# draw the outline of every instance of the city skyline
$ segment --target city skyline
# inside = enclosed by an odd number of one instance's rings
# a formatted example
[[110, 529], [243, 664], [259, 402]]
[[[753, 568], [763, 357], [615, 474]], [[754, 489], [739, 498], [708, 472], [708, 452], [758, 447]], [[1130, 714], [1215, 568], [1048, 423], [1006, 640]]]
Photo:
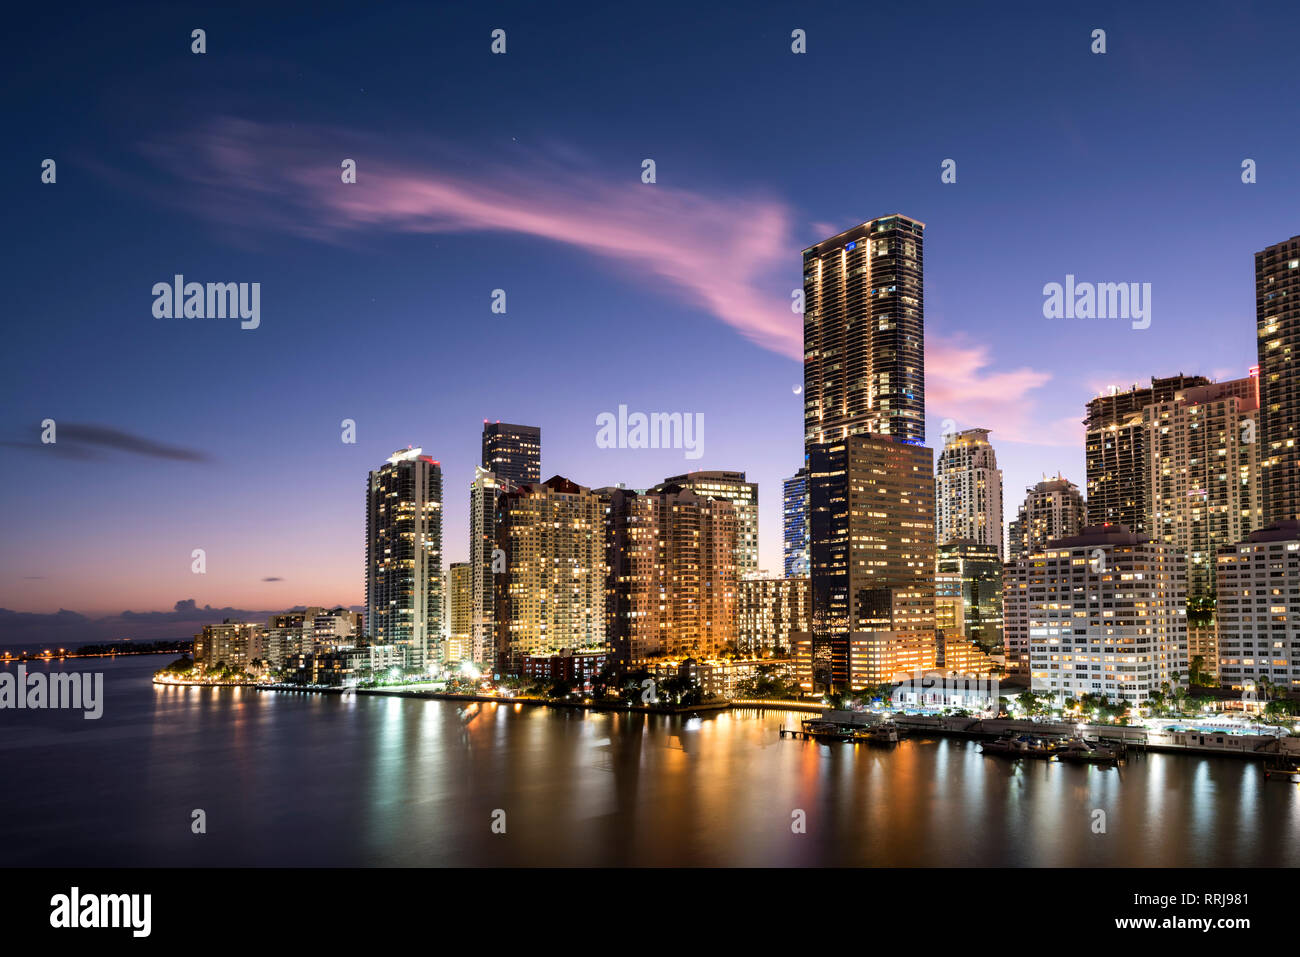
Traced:
[[[926, 443], [937, 451], [942, 420], [988, 430], [1013, 498], [1045, 472], [1084, 486], [1083, 406], [1100, 388], [1182, 373], [1232, 380], [1255, 364], [1253, 255], [1294, 235], [1293, 131], [1247, 129], [1258, 108], [1233, 99], [1258, 81], [1262, 52], [1281, 40], [1248, 13], [1235, 12], [1232, 29], [1253, 39], [1224, 49], [1211, 87], [1184, 74], [1205, 55], [1201, 14], [1157, 30], [1142, 12], [1110, 11], [1112, 53], [1091, 60], [1082, 39], [1070, 64], [1104, 89], [1034, 142], [998, 146], [960, 115], [970, 93], [935, 102], [951, 131], [927, 134], [888, 161], [828, 158], [830, 188], [810, 189], [781, 156], [754, 149], [761, 125], [751, 116], [683, 152], [664, 119], [671, 91], [654, 92], [646, 135], [617, 122], [597, 140], [564, 120], [542, 131], [518, 113], [475, 124], [460, 153], [419, 158], [419, 129], [377, 143], [366, 95], [349, 89], [333, 133], [322, 116], [282, 117], [295, 78], [274, 87], [278, 107], [232, 123], [235, 104], [176, 121], [160, 139], [134, 126], [104, 136], [135, 93], [172, 115], [160, 88], [104, 91], [81, 134], [54, 131], [34, 108], [16, 117], [22, 136], [61, 160], [55, 186], [23, 171], [13, 219], [33, 240], [16, 251], [18, 284], [10, 342], [27, 360], [6, 386], [3, 504], [14, 544], [0, 563], [0, 608], [36, 614], [139, 612], [141, 636], [167, 624], [143, 617], [188, 599], [220, 609], [362, 604], [357, 478], [400, 446], [422, 446], [445, 470], [444, 566], [469, 559], [468, 495], [483, 418], [539, 425], [548, 439], [542, 479], [559, 474], [585, 486], [649, 487], [684, 470], [740, 470], [760, 486], [760, 569], [782, 569], [782, 482], [802, 465], [799, 318], [789, 308], [803, 248], [872, 218], [900, 213], [926, 223]], [[262, 281], [262, 327], [153, 319], [148, 287], [178, 272], [198, 279]], [[1042, 286], [1070, 275], [1101, 281], [1150, 281], [1154, 289], [1153, 325], [1043, 318]], [[680, 450], [598, 449], [595, 417], [623, 406], [703, 413], [708, 424], [702, 459], [688, 461]], [[1145, 131], [1142, 111], [1174, 94], [1153, 71], [1166, 67], [1190, 83], [1178, 95], [1211, 107], [1248, 147], [1242, 157], [1173, 161], [1201, 128], [1191, 120]], [[781, 13], [724, 40], [747, 57], [781, 45], [794, 16], [813, 41], [806, 65], [784, 64], [762, 88], [773, 95], [840, 41], [812, 15]], [[1005, 35], [974, 17], [963, 32], [986, 56], [1035, 31], [1068, 49], [1091, 22], [1044, 14]], [[1007, 98], [991, 111], [1023, 111], [1077, 80], [1052, 67], [1055, 48], [1029, 51], [1044, 80], [1039, 91], [1013, 91], [1010, 68], [992, 81]], [[53, 306], [41, 295], [59, 282], [40, 252], [55, 231], [87, 273]], [[460, 108], [468, 118], [506, 83], [486, 52], [455, 49], [449, 59], [491, 88]], [[184, 210], [153, 198], [150, 176], [182, 176], [178, 154], [199, 161]], [[496, 334], [517, 340], [488, 377], [457, 354]], [[371, 177], [387, 185], [354, 201], [336, 187], [338, 158], [358, 154], [359, 188]], [[389, 333], [428, 343], [377, 365], [364, 347], [366, 336]], [[391, 183], [456, 188], [455, 198], [420, 209], [403, 206]], [[941, 42], [955, 62], [914, 95], [933, 99], [974, 55], [950, 37]], [[257, 216], [247, 203], [261, 175], [292, 198]], [[1108, 163], [1110, 139], [1143, 145], [1153, 169]], [[528, 69], [528, 43], [517, 37], [502, 70]], [[255, 42], [229, 27], [216, 35], [255, 59]], [[626, 245], [628, 228], [661, 229], [664, 242]], [[276, 223], [312, 198], [328, 202], [320, 215]], [[77, 236], [61, 232], [74, 207], [94, 208]], [[60, 424], [60, 445], [43, 449], [38, 439], [45, 418]], [[1124, 37], [1173, 38], [1135, 57]], [[1242, 184], [1238, 166], [1246, 155], [1259, 161], [1259, 183]], [[1224, 240], [1195, 223], [1248, 222]], [[214, 155], [239, 156], [246, 177], [212, 164]], [[752, 265], [738, 271], [718, 242], [736, 245]], [[371, 398], [368, 384], [386, 374], [402, 385]], [[1087, 140], [1101, 103], [1108, 105], [1106, 134]], [[644, 156], [658, 157], [657, 183], [639, 181]], [[1131, 236], [1118, 236], [1110, 225], [1119, 216], [1141, 221]], [[957, 159], [957, 183], [940, 183], [940, 162]], [[221, 200], [249, 216], [233, 234]], [[206, 575], [191, 573], [192, 549], [206, 550]], [[1051, 193], [1062, 175], [1076, 186], [1072, 200]], [[1115, 91], [1122, 80], [1139, 87], [1116, 109]], [[505, 314], [491, 312], [493, 289], [509, 296]], [[339, 440], [345, 419], [356, 422], [356, 445]], [[306, 41], [296, 54], [308, 65], [322, 50]], [[329, 168], [333, 183], [313, 185], [308, 171]], [[677, 245], [694, 260], [686, 270], [665, 246]], [[725, 135], [753, 152], [738, 164]], [[998, 225], [1034, 208], [1013, 234]], [[559, 97], [564, 82], [537, 91], [540, 101]], [[705, 68], [687, 56], [682, 83]], [[288, 244], [269, 269], [262, 254]], [[383, 90], [382, 65], [365, 65]], [[633, 361], [608, 362], [610, 346]], [[80, 491], [92, 469], [95, 494]]]

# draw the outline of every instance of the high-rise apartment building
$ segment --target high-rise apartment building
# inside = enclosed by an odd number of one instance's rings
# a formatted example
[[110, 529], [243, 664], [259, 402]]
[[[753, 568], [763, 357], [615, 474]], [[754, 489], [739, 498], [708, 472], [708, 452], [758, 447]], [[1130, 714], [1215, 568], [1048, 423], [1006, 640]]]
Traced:
[[862, 223], [803, 251], [805, 445], [836, 442], [855, 433], [876, 433], [916, 446], [925, 444], [925, 406], [923, 244], [924, 224], [900, 214]]
[[441, 651], [443, 632], [442, 520], [442, 478], [440, 464], [414, 447], [396, 451], [379, 470], [370, 472], [367, 488], [366, 559], [366, 624], [373, 641], [405, 646], [408, 666], [423, 671]]
[[1147, 405], [1170, 401], [1183, 389], [1210, 384], [1204, 376], [1180, 375], [1153, 379], [1151, 388], [1134, 386], [1126, 392], [1113, 391], [1088, 402], [1085, 421], [1086, 445], [1087, 521], [1089, 525], [1123, 524], [1136, 534], [1146, 534], [1150, 508], [1149, 454], [1143, 412]]
[[738, 592], [735, 543], [738, 531], [737, 509], [728, 499], [707, 497], [671, 484], [643, 493], [617, 487], [596, 490], [605, 503], [606, 587], [606, 638], [611, 648], [610, 665], [619, 673], [643, 666], [651, 656], [684, 657], [713, 657], [735, 642]]
[[471, 562], [458, 562], [449, 564], [448, 577], [450, 611], [448, 643], [446, 659], [449, 665], [472, 659], [473, 609], [473, 567]]
[[503, 553], [498, 553], [496, 537], [497, 506], [500, 496], [514, 486], [483, 467], [477, 467], [470, 491], [470, 625], [469, 658], [481, 669], [492, 670], [497, 667], [498, 653], [496, 641], [494, 571], [501, 569]]
[[540, 482], [541, 439], [539, 427], [496, 422], [491, 424], [485, 419], [482, 437], [482, 467], [504, 480], [516, 484], [534, 484]]
[[807, 577], [809, 573], [808, 548], [809, 544], [807, 468], [802, 468], [792, 477], [783, 481], [783, 570], [785, 578]]
[[259, 623], [233, 622], [228, 619], [221, 624], [204, 625], [201, 633], [195, 636], [193, 649], [195, 662], [201, 672], [209, 672], [221, 666], [237, 671], [248, 671], [253, 662], [266, 659], [267, 629]]
[[498, 495], [495, 546], [501, 550], [501, 569], [494, 574], [496, 646], [499, 666], [508, 673], [518, 673], [522, 656], [547, 656], [564, 650], [579, 651], [605, 647], [605, 590], [606, 586], [604, 504], [599, 495], [558, 475], [543, 483], [521, 485]]
[[1214, 594], [1216, 554], [1221, 547], [1239, 542], [1263, 523], [1262, 484], [1259, 479], [1259, 453], [1264, 443], [1258, 441], [1258, 377], [1251, 377], [1182, 389], [1170, 400], [1145, 406], [1143, 413], [1149, 459], [1148, 534], [1187, 556], [1188, 597], [1205, 598]]
[[951, 595], [954, 591], [961, 600], [961, 633], [987, 651], [1002, 645], [1002, 565], [995, 547], [975, 542], [958, 540], [936, 547], [936, 583], [941, 576], [947, 584], [946, 590]]
[[810, 630], [810, 583], [807, 577], [748, 579], [739, 583], [738, 619], [736, 643], [741, 654], [750, 657], [759, 657], [767, 653], [780, 652], [792, 655], [797, 638], [806, 638]]
[[1134, 706], [1141, 705], [1165, 685], [1185, 684], [1188, 672], [1188, 647], [1185, 611], [1185, 558], [1172, 547], [1137, 534], [1122, 526], [1092, 526], [1076, 536], [1059, 539], [1005, 567], [1004, 628], [1009, 671], [1030, 674], [1032, 690], [1061, 698], [1092, 694]]
[[711, 471], [696, 471], [668, 478], [648, 491], [657, 492], [673, 486], [693, 492], [699, 495], [731, 502], [736, 511], [737, 535], [735, 559], [738, 579], [753, 577], [759, 570], [758, 547], [758, 484], [746, 481], [745, 472], [715, 470]]
[[812, 616], [812, 686], [818, 691], [855, 689], [891, 678], [896, 664], [923, 660], [927, 641], [933, 665], [934, 637], [934, 576], [935, 570], [933, 453], [927, 448], [860, 433], [834, 443], [808, 446]]
[[1271, 522], [1300, 518], [1300, 235], [1256, 252], [1254, 256], [1258, 355], [1264, 449], [1262, 455], [1266, 517]]
[[1240, 691], [1253, 684], [1260, 701], [1273, 691], [1300, 693], [1300, 523], [1293, 519], [1274, 523], [1249, 535], [1247, 540], [1221, 548], [1217, 557], [1218, 678], [1222, 684]]
[[1003, 549], [1003, 483], [993, 447], [987, 440], [991, 430], [976, 428], [945, 435], [945, 444], [939, 456], [936, 471], [936, 544], [941, 545], [958, 540], [970, 541], [995, 549], [1000, 559]]
[[1018, 512], [1018, 517], [1009, 525], [1008, 542], [1008, 561], [1015, 561], [1024, 555], [1044, 548], [1049, 541], [1079, 534], [1086, 524], [1085, 504], [1078, 487], [1059, 475], [1053, 479], [1045, 479], [1026, 491], [1026, 497]]

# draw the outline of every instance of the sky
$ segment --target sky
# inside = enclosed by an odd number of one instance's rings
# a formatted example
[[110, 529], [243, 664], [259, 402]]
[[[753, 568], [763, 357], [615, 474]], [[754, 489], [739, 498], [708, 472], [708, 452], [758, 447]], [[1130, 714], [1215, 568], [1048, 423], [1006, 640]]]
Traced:
[[[805, 247], [870, 218], [899, 212], [924, 221], [928, 443], [937, 446], [942, 423], [988, 428], [1005, 475], [1006, 520], [1044, 472], [1083, 484], [1083, 404], [1102, 389], [1180, 372], [1236, 378], [1254, 364], [1253, 252], [1300, 233], [1300, 133], [1292, 67], [1300, 9], [1277, 3], [1162, 6], [1095, 3], [872, 6], [832, 2], [734, 7], [481, 4], [134, 6], [76, 11], [23, 9], [5, 39], [6, 312], [0, 429], [0, 642], [184, 635], [222, 613], [362, 602], [365, 476], [398, 447], [419, 446], [443, 465], [446, 561], [467, 558], [469, 490], [484, 418], [541, 426], [543, 478], [559, 473], [583, 485], [643, 487], [692, 468], [742, 470], [759, 483], [761, 567], [781, 573], [780, 482], [802, 465], [801, 318], [790, 310]], [[155, 318], [153, 287], [179, 273], [189, 282], [260, 282], [260, 321]], [[598, 448], [595, 417], [619, 409], [704, 414], [704, 451]], [[1044, 284], [1077, 281], [1151, 283], [1151, 321], [1044, 318]], [[206, 53], [191, 53], [193, 29], [206, 30]], [[493, 29], [505, 30], [506, 53], [491, 53]], [[807, 53], [791, 52], [793, 30], [805, 30]], [[56, 160], [55, 183], [41, 182], [43, 159]], [[56, 443], [40, 442], [44, 419], [56, 422]], [[1242, 183], [1243, 160], [1255, 160], [1257, 182]], [[358, 181], [342, 183], [341, 162], [351, 158]], [[356, 443], [342, 442], [343, 419], [356, 422]], [[1094, 29], [1105, 30], [1106, 53], [1092, 53]], [[492, 312], [493, 290], [505, 290], [505, 313]], [[642, 182], [643, 160], [655, 161], [655, 183]], [[206, 552], [206, 573], [192, 572], [196, 548]]]

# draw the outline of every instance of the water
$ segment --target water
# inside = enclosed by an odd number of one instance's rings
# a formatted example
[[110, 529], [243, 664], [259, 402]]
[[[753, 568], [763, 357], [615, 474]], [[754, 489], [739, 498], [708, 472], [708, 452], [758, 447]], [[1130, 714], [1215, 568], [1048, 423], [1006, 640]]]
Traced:
[[[1264, 781], [1258, 764], [1238, 759], [1138, 754], [1119, 770], [984, 758], [974, 743], [953, 739], [908, 740], [891, 750], [779, 739], [778, 727], [796, 725], [802, 714], [742, 711], [685, 719], [373, 697], [276, 694], [243, 689], [155, 688], [148, 678], [169, 656], [28, 665], [105, 672], [105, 714], [96, 722], [72, 712], [0, 711], [0, 865], [728, 865], [1295, 866], [1300, 864], [1300, 787]], [[207, 835], [191, 834], [191, 811], [206, 811]], [[1094, 808], [1106, 811], [1106, 834], [1093, 834]], [[806, 814], [806, 834], [791, 833], [794, 811]], [[505, 812], [506, 834], [491, 832], [497, 810]]]

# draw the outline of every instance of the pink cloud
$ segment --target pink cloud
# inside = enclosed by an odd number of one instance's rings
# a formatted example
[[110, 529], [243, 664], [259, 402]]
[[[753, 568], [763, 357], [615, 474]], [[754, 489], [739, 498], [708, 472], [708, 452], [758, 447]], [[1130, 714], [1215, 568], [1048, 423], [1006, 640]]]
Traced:
[[989, 348], [949, 337], [940, 338], [931, 332], [926, 341], [926, 408], [930, 416], [955, 421], [959, 429], [976, 427], [992, 429], [1000, 440], [1038, 444], [1070, 444], [1072, 437], [1059, 434], [1055, 429], [1036, 426], [1034, 421], [1035, 403], [1029, 393], [1050, 381], [1051, 374], [1027, 368], [1005, 371], [986, 371], [991, 362]]
[[[244, 229], [253, 224], [325, 242], [344, 242], [367, 231], [420, 233], [509, 232], [565, 244], [617, 265], [626, 274], [705, 311], [761, 347], [796, 360], [802, 360], [802, 321], [791, 309], [791, 291], [800, 280], [791, 213], [783, 202], [759, 197], [719, 196], [664, 183], [643, 184], [635, 163], [618, 180], [565, 159], [530, 154], [508, 166], [464, 159], [456, 173], [444, 148], [442, 165], [395, 158], [391, 143], [362, 141], [354, 134], [326, 130], [286, 132], [246, 121], [222, 120], [186, 142], [150, 146], [147, 151], [165, 168], [187, 181], [186, 201], [195, 213]], [[927, 396], [933, 414], [998, 430], [1004, 440], [1052, 442], [1032, 426], [1033, 403], [1028, 394], [1051, 377], [1035, 370], [991, 371], [989, 349], [931, 335], [927, 342]], [[341, 184], [339, 163], [344, 156], [357, 159], [357, 184]], [[821, 223], [818, 235], [842, 229]]]

